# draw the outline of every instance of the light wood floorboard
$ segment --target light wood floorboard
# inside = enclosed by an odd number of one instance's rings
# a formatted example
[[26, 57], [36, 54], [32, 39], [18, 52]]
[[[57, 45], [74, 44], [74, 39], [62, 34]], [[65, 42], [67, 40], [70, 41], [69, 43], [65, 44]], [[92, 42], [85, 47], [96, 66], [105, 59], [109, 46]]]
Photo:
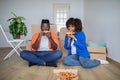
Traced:
[[[28, 67], [28, 63], [20, 58], [17, 54], [15, 54], [8, 59], [9, 60], [3, 61], [4, 56], [12, 49], [6, 48], [8, 49], [0, 49], [0, 80], [51, 80], [51, 76], [53, 76], [52, 72], [53, 72], [54, 67], [38, 66], [36, 66]], [[90, 69], [85, 69], [80, 66], [64, 66], [61, 62], [60, 60], [57, 64], [58, 64], [57, 70], [58, 69], [78, 69], [79, 75], [80, 80], [120, 80], [120, 67], [118, 67], [115, 65], [111, 63], [107, 65], [101, 65], [97, 67]]]

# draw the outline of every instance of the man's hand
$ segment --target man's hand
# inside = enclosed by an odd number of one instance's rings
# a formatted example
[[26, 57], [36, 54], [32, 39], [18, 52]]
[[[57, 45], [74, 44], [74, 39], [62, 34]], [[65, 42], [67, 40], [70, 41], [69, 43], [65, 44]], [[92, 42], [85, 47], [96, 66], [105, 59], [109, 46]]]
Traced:
[[51, 33], [52, 32], [48, 32], [44, 34], [48, 37], [48, 38], [50, 42], [51, 46], [53, 49], [54, 50], [58, 49], [57, 48], [57, 45], [52, 38]]
[[44, 34], [49, 38], [51, 38], [51, 34], [52, 33], [48, 32]]

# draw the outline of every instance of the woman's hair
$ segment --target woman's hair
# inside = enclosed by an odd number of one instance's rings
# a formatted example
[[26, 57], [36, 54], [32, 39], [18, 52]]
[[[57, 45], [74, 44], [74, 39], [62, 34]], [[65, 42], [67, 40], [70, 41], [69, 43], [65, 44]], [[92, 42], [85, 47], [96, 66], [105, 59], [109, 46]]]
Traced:
[[67, 30], [70, 26], [71, 25], [75, 26], [75, 31], [77, 32], [78, 31], [82, 31], [82, 23], [80, 19], [76, 18], [69, 18], [66, 23]]
[[41, 27], [42, 27], [44, 23], [48, 25], [50, 29], [50, 23], [48, 19], [42, 19], [41, 23]]
[[74, 25], [74, 17], [73, 19], [72, 17], [68, 19], [66, 23], [67, 30], [70, 26], [70, 25]]

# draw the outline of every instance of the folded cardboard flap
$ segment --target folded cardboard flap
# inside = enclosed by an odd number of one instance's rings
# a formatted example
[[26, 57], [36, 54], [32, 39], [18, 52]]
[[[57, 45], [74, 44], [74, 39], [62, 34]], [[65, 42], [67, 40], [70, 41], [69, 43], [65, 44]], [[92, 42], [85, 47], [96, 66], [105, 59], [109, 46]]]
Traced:
[[88, 47], [92, 46], [97, 47], [106, 47], [108, 45], [104, 42], [89, 42], [87, 45]]

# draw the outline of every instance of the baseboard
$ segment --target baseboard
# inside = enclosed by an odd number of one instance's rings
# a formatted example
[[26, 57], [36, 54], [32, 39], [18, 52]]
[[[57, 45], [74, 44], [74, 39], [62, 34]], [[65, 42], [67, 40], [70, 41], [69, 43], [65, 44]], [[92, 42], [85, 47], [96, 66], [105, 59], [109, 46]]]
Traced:
[[112, 63], [118, 67], [120, 68], [120, 63], [108, 57], [106, 59], [111, 63]]

